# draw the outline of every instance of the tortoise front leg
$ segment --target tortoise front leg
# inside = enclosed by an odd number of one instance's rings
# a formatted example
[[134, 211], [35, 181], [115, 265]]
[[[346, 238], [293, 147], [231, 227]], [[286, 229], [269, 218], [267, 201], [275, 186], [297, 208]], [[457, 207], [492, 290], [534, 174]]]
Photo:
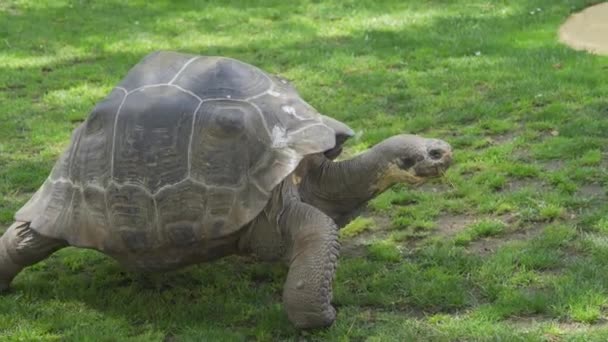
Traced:
[[339, 252], [338, 230], [333, 220], [319, 210], [307, 204], [298, 201], [294, 201], [286, 207], [278, 222], [287, 234], [289, 271], [283, 292], [283, 302], [289, 318], [297, 328], [317, 328], [331, 325], [335, 319], [336, 313], [331, 304], [332, 294], [332, 282], [335, 274]]

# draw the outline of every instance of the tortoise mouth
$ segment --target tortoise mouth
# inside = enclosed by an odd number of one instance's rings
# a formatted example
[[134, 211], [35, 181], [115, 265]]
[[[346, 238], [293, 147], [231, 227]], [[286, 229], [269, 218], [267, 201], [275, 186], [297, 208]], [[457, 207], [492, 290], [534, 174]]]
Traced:
[[415, 173], [416, 177], [418, 177], [422, 179], [427, 179], [440, 178], [444, 176], [449, 166], [450, 165], [436, 165], [427, 168], [415, 169]]
[[439, 168], [437, 166], [437, 170], [429, 172], [424, 174], [416, 173], [416, 177], [418, 181], [414, 183], [412, 183], [412, 186], [416, 188], [420, 186], [421, 186], [429, 181], [436, 179], [441, 179], [444, 175], [447, 169]]

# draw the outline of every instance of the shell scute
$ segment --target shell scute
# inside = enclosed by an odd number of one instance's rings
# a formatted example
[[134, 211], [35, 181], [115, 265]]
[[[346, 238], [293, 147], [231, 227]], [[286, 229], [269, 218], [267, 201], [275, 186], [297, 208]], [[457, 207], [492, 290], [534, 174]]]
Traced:
[[114, 132], [114, 123], [119, 109], [125, 98], [126, 94], [118, 89], [114, 89], [109, 95], [94, 108], [83, 125], [82, 133], [79, 142], [74, 144], [75, 150], [74, 159], [71, 166], [71, 179], [76, 182], [86, 184], [102, 187], [106, 186], [110, 176], [111, 157]]
[[129, 91], [145, 86], [169, 83], [191, 59], [196, 57], [192, 55], [167, 51], [158, 51], [145, 56], [141, 61], [130, 70], [119, 86]]
[[204, 239], [204, 232], [202, 231], [201, 224], [204, 214], [207, 200], [207, 189], [204, 185], [195, 183], [191, 180], [185, 180], [185, 181], [162, 190], [155, 197], [158, 213], [158, 218], [159, 230], [166, 240], [171, 242], [174, 246], [184, 246], [195, 242]]
[[255, 67], [233, 59], [222, 57], [208, 57], [197, 59], [191, 62], [179, 75], [175, 80], [174, 84], [189, 90], [194, 93], [202, 99], [218, 98], [237, 99], [244, 99], [261, 94], [270, 88], [271, 82], [264, 72]]
[[267, 143], [269, 139], [264, 125], [254, 107], [246, 102], [240, 102], [224, 100], [206, 102], [202, 104], [197, 113], [193, 131], [191, 152], [192, 156], [192, 165], [191, 174], [193, 178], [212, 186], [242, 187], [247, 180], [247, 171], [252, 163], [254, 163], [267, 152]]
[[123, 246], [129, 250], [136, 251], [145, 247], [153, 248], [153, 243], [156, 239], [157, 230], [156, 223], [156, 211], [153, 198], [140, 186], [134, 185], [119, 185], [111, 183], [106, 191], [106, 200], [108, 204], [109, 227], [105, 228], [116, 234], [109, 234], [114, 237], [112, 242], [113, 246], [106, 244], [106, 248], [111, 249], [119, 249]]
[[116, 124], [116, 131], [114, 144], [113, 179], [119, 183], [134, 183], [141, 184], [152, 192], [156, 191], [164, 185], [176, 183], [187, 177], [188, 171], [188, 152], [193, 114], [199, 103], [197, 99], [175, 88], [167, 86], [160, 86], [141, 90], [129, 95], [121, 108]]

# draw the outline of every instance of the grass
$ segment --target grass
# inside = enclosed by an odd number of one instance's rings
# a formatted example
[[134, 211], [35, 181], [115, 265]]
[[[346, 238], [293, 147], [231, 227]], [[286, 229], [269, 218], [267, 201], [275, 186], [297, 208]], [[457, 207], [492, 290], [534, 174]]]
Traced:
[[607, 58], [571, 50], [556, 41], [557, 26], [571, 13], [597, 1], [589, 0], [319, 1], [127, 1], [48, 1], [16, 0], [0, 2], [0, 227], [10, 225], [14, 213], [41, 184], [78, 123], [143, 55], [160, 48], [202, 54], [232, 56], [291, 79], [306, 100], [321, 111], [347, 123], [359, 133], [348, 145], [348, 154], [356, 153], [393, 134], [405, 132], [443, 138], [455, 146], [455, 164], [442, 180], [413, 189], [398, 185], [371, 203], [366, 218], [357, 220], [341, 238], [345, 247], [334, 288], [338, 319], [330, 329], [301, 333], [291, 326], [280, 305], [280, 294], [287, 270], [281, 265], [258, 263], [234, 257], [149, 279], [126, 272], [105, 256], [93, 251], [66, 249], [17, 276], [13, 293], [0, 297], [0, 340], [190, 341], [210, 340], [469, 341], [603, 341], [607, 339], [608, 257], [608, 208], [606, 204], [608, 107]]
[[357, 217], [350, 222], [344, 227], [340, 231], [340, 236], [344, 238], [349, 238], [357, 236], [366, 231], [368, 231], [374, 227], [374, 220], [369, 218]]
[[466, 229], [462, 231], [455, 237], [454, 242], [457, 245], [467, 245], [473, 241], [480, 238], [485, 237], [497, 235], [504, 231], [505, 225], [502, 221], [496, 220], [486, 220], [477, 222]]

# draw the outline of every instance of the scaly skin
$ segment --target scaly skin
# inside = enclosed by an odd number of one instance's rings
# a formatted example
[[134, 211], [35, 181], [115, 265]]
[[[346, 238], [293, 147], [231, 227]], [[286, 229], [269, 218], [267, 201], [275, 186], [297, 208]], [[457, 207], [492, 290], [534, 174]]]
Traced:
[[29, 228], [29, 223], [25, 222], [14, 222], [0, 238], [0, 291], [7, 291], [12, 280], [24, 267], [34, 264], [44, 259], [57, 250], [65, 246], [64, 242], [42, 236]]
[[[270, 201], [265, 209], [249, 226], [239, 242], [239, 249], [242, 254], [252, 254], [261, 259], [269, 261], [282, 259], [290, 266], [283, 292], [283, 304], [291, 322], [298, 328], [316, 328], [328, 326], [335, 320], [335, 311], [331, 304], [332, 292], [332, 282], [335, 274], [339, 252], [338, 229], [333, 220], [316, 208], [301, 202], [294, 177], [289, 177], [274, 190]], [[296, 173], [301, 172], [301, 167]]]
[[307, 204], [300, 202], [293, 202], [286, 207], [279, 221], [281, 226], [290, 227], [288, 231], [290, 246], [288, 250], [288, 259], [289, 271], [283, 292], [283, 303], [289, 318], [297, 328], [317, 328], [331, 325], [335, 319], [336, 312], [331, 304], [332, 294], [332, 282], [335, 275], [340, 246], [338, 240], [338, 229], [332, 220], [317, 209]]
[[9, 239], [7, 234], [4, 234], [0, 240], [0, 292], [7, 291], [12, 280], [17, 274], [21, 271], [22, 267], [14, 263], [11, 257], [8, 252]]
[[[357, 210], [370, 200], [397, 183], [416, 184], [422, 183], [426, 178], [440, 175], [450, 165], [452, 156], [450, 147], [443, 141], [407, 135], [399, 135], [387, 139], [365, 152], [349, 160], [334, 162], [320, 155], [310, 157], [311, 163], [307, 176], [303, 178], [299, 189], [303, 201], [316, 207], [336, 221], [340, 227], [344, 226]], [[431, 156], [431, 152], [440, 154]]]

